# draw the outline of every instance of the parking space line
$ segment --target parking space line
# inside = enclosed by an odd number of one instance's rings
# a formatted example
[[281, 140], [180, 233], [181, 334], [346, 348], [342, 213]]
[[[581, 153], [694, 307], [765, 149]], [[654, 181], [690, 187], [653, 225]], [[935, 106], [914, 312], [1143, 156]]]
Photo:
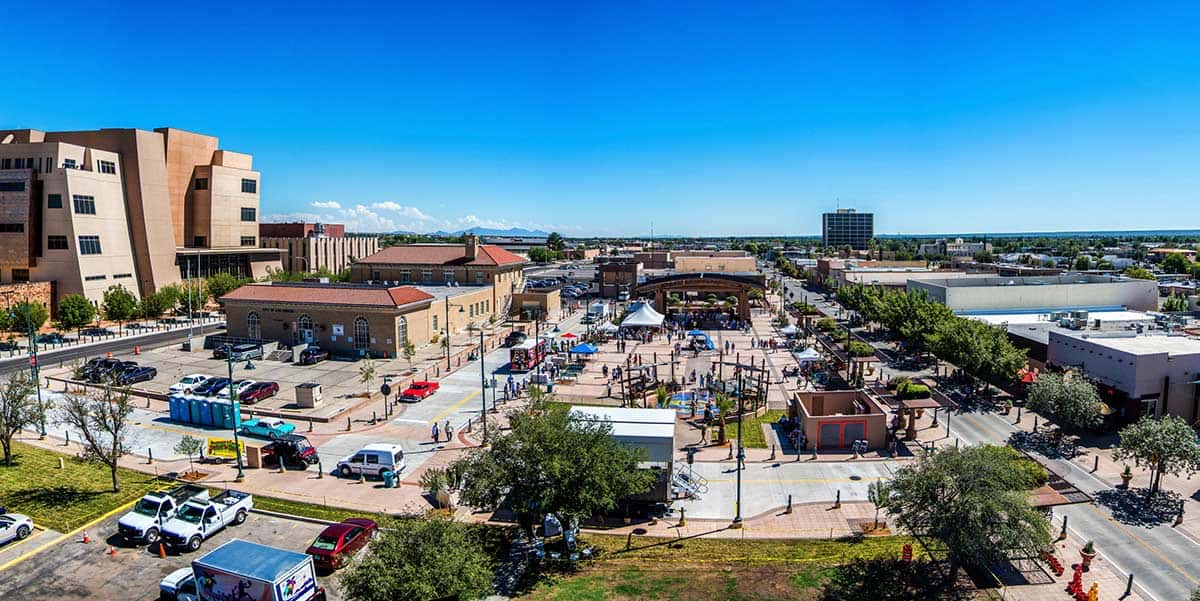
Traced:
[[72, 537], [77, 535], [84, 530], [91, 527], [100, 522], [128, 509], [138, 502], [141, 498], [136, 498], [124, 504], [109, 511], [77, 528], [54, 539], [0, 566], [0, 572], [13, 567], [38, 554], [48, 548]]

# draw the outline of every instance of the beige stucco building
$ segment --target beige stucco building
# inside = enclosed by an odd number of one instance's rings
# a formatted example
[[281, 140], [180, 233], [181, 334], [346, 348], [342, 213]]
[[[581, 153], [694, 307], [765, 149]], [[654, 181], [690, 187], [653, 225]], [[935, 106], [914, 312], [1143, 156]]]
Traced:
[[358, 260], [379, 253], [379, 238], [375, 236], [345, 236], [344, 224], [306, 223], [261, 223], [259, 227], [261, 247], [283, 250], [281, 258], [283, 268], [290, 272], [316, 272], [323, 268], [336, 273], [348, 268]]
[[119, 284], [142, 296], [181, 279], [186, 264], [194, 277], [225, 271], [240, 275], [263, 275], [272, 263], [278, 268], [278, 249], [258, 249], [257, 232], [261, 175], [253, 169], [251, 156], [219, 149], [216, 137], [167, 128], [153, 130], [117, 129], [65, 132], [46, 132], [29, 129], [0, 131], [0, 182], [0, 213], [5, 220], [24, 218], [25, 227], [0, 226], [0, 282], [27, 279], [57, 282], [56, 295], [82, 293], [96, 301], [108, 287]]

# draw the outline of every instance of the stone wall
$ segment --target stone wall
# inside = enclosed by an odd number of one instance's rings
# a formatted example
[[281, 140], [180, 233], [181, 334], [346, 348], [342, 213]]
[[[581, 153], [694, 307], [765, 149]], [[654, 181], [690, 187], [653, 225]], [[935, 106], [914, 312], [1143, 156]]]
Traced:
[[0, 284], [0, 308], [7, 308], [27, 300], [44, 304], [49, 308], [52, 316], [56, 316], [57, 311], [54, 287], [54, 282], [27, 282], [25, 283], [14, 283]]

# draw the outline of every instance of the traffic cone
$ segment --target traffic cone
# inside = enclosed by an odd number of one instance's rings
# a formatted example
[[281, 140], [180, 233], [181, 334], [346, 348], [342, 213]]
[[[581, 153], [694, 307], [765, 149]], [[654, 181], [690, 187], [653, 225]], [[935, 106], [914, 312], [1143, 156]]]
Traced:
[[164, 543], [160, 541], [158, 548], [158, 552], [159, 556], [162, 560], [166, 558], [165, 548], [165, 544]]
[[1092, 587], [1089, 590], [1087, 597], [1087, 601], [1098, 601], [1098, 583], [1093, 583]]
[[87, 531], [85, 529], [83, 532], [82, 542], [85, 544], [89, 544], [91, 541], [90, 536], [89, 536]]
[[140, 350], [140, 346], [135, 346], [134, 349], [134, 353], [135, 355], [139, 355], [141, 354]]
[[106, 553], [107, 555], [114, 556], [116, 555], [115, 547], [112, 545], [110, 545], [108, 550]]

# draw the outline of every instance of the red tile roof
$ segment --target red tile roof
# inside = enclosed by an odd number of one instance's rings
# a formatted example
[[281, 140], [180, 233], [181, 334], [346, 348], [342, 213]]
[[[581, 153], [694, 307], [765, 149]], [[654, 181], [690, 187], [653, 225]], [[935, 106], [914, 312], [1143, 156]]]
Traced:
[[360, 263], [377, 264], [422, 265], [452, 265], [497, 266], [525, 263], [524, 259], [513, 253], [495, 245], [478, 245], [475, 260], [467, 260], [465, 245], [455, 244], [412, 244], [385, 248], [374, 254], [359, 260]]
[[334, 285], [321, 285], [249, 284], [223, 295], [220, 300], [298, 303], [320, 305], [345, 305], [387, 307], [398, 307], [432, 299], [435, 297], [411, 286], [385, 287], [365, 287]]

